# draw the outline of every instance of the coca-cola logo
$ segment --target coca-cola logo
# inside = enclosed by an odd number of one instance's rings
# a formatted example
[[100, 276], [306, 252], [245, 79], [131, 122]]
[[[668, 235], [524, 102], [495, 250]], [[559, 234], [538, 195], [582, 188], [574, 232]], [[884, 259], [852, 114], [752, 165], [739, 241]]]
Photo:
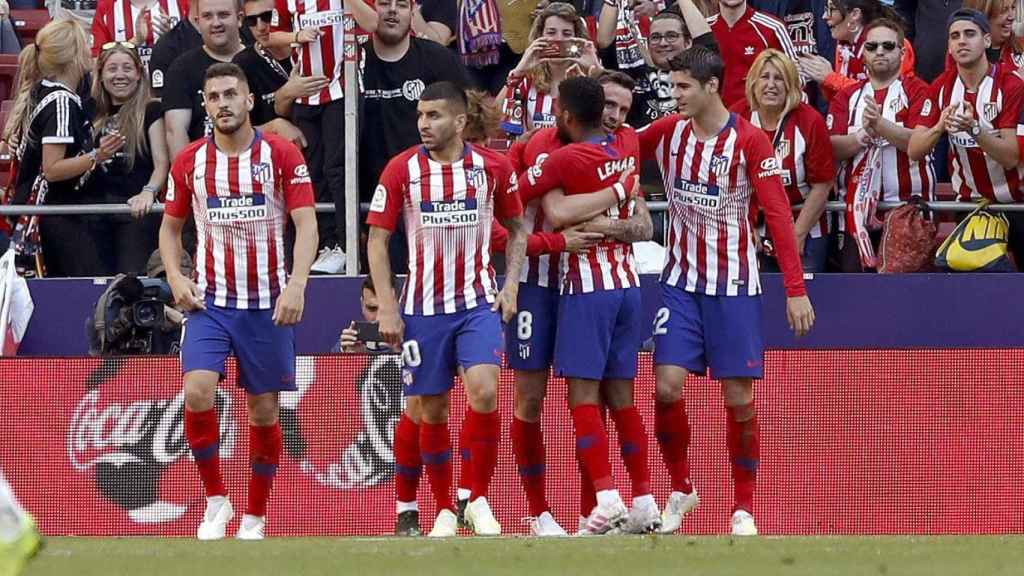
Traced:
[[[102, 404], [100, 390], [95, 389], [86, 393], [77, 405], [68, 428], [67, 445], [68, 457], [73, 468], [82, 472], [102, 463], [108, 463], [116, 466], [147, 461], [161, 465], [168, 465], [189, 452], [183, 429], [184, 393], [180, 392], [171, 399], [143, 400], [123, 404], [114, 402]], [[222, 441], [220, 447], [222, 457], [230, 457], [233, 451], [235, 427], [231, 414], [231, 397], [226, 393], [218, 390], [218, 403], [224, 402], [220, 424]]]

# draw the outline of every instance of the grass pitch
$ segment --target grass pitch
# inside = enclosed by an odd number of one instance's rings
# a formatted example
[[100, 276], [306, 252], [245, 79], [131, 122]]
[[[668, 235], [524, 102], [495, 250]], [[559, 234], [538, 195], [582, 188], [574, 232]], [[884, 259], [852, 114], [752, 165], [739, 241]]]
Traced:
[[569, 574], [664, 575], [858, 575], [930, 576], [945, 575], [1024, 575], [1024, 537], [760, 537], [756, 538], [635, 536], [546, 540], [522, 538], [459, 538], [442, 541], [387, 538], [274, 538], [258, 543], [227, 540], [213, 543], [182, 539], [129, 538], [119, 539], [79, 538], [52, 538], [26, 571], [25, 576], [62, 575], [228, 576], [233, 575], [406, 575], [527, 575]]

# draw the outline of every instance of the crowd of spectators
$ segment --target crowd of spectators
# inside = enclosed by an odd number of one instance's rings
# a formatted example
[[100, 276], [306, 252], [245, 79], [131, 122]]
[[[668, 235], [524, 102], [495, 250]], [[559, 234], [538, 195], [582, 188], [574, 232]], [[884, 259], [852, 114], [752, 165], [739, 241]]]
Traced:
[[[187, 143], [210, 133], [199, 85], [208, 66], [233, 61], [245, 71], [254, 95], [253, 124], [301, 145], [309, 166], [318, 202], [333, 203], [337, 210], [318, 214], [320, 245], [314, 273], [342, 273], [345, 265], [344, 99], [359, 97], [359, 198], [366, 203], [388, 158], [417, 143], [416, 103], [425, 86], [445, 79], [471, 90], [479, 117], [472, 140], [499, 148], [555, 122], [559, 82], [572, 75], [598, 75], [603, 69], [625, 72], [634, 82], [629, 124], [638, 129], [676, 110], [669, 70], [671, 60], [693, 44], [719, 49], [727, 66], [722, 98], [731, 109], [764, 130], [774, 144], [791, 202], [803, 206], [793, 217], [806, 271], [864, 270], [852, 233], [861, 223], [825, 211], [826, 200], [852, 200], [854, 171], [877, 148], [883, 165], [879, 200], [933, 199], [949, 180], [957, 199], [1020, 202], [1022, 161], [1017, 135], [1023, 134], [1024, 48], [1020, 1], [1014, 0], [736, 0], [421, 0], [99, 0], [91, 11], [87, 2], [46, 1], [52, 20], [20, 49], [19, 69], [0, 146], [15, 159], [3, 202], [47, 205], [99, 203], [128, 205], [130, 215], [12, 217], [0, 222], [0, 248], [12, 237], [23, 253], [43, 255], [25, 268], [51, 276], [103, 276], [141, 271], [156, 242], [159, 215], [151, 211], [164, 192], [170, 161]], [[344, 8], [353, 13], [360, 42], [358, 95], [344, 92]], [[0, 51], [17, 52], [7, 1], [0, 0]], [[1011, 217], [1011, 249], [1024, 249], [1024, 222]], [[663, 191], [649, 166], [641, 178], [656, 200]], [[405, 242], [399, 232], [392, 241], [393, 260], [400, 272]], [[771, 239], [761, 233], [764, 269], [772, 270]], [[965, 100], [969, 109], [945, 110]], [[870, 232], [876, 248], [880, 232]]]

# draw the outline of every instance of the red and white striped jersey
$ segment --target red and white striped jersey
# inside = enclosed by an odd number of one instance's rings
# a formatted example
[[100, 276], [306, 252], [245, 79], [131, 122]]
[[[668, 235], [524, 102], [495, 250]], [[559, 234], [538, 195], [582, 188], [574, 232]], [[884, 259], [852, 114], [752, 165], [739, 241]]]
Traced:
[[[99, 0], [92, 24], [92, 33], [93, 37], [92, 50], [93, 58], [98, 56], [104, 44], [113, 41], [131, 41], [135, 35], [134, 22], [146, 8], [134, 5], [128, 0]], [[189, 11], [189, 0], [157, 0], [150, 8], [155, 10], [159, 5], [159, 11], [168, 16], [171, 28], [182, 19], [187, 18]], [[155, 31], [151, 21], [150, 12], [145, 15], [148, 32], [144, 46], [152, 47], [160, 37]]]
[[391, 159], [383, 171], [371, 202], [367, 224], [393, 231], [403, 216], [408, 240], [409, 274], [402, 295], [403, 314], [427, 316], [450, 314], [493, 302], [497, 289], [495, 274], [490, 264], [490, 244], [492, 220], [521, 216], [522, 209], [516, 190], [516, 181], [510, 162], [502, 154], [466, 143], [462, 159], [449, 164], [434, 161], [426, 149], [419, 145], [410, 148]]
[[847, 78], [859, 81], [867, 80], [867, 74], [864, 63], [863, 54], [863, 46], [866, 36], [862, 29], [856, 35], [852, 42], [839, 42], [836, 46], [834, 68], [835, 72]]
[[[345, 25], [343, 0], [275, 0], [276, 8], [272, 24], [274, 30], [292, 32], [307, 28], [315, 28], [320, 30], [321, 36], [312, 42], [301, 44], [293, 51], [292, 61], [301, 76], [324, 76], [332, 82], [318, 94], [307, 98], [299, 98], [295, 102], [312, 106], [325, 104], [343, 98], [344, 29]], [[354, 20], [349, 24], [355, 26]]]
[[510, 110], [520, 106], [524, 113], [523, 131], [529, 131], [536, 128], [543, 128], [554, 127], [556, 123], [556, 113], [557, 99], [546, 92], [538, 90], [535, 82], [528, 76], [522, 80], [516, 89], [508, 91], [507, 98], [520, 97], [520, 102], [511, 103]]
[[782, 51], [794, 61], [798, 58], [786, 27], [782, 21], [775, 17], [748, 7], [746, 11], [731, 28], [720, 15], [716, 14], [707, 19], [717, 42], [725, 67], [724, 85], [721, 92], [723, 101], [726, 106], [731, 106], [745, 99], [745, 83], [748, 72], [758, 54], [769, 47]]
[[[535, 165], [541, 165], [552, 152], [566, 144], [559, 138], [557, 128], [544, 128], [533, 134], [527, 142], [516, 141], [508, 153], [515, 172], [518, 177]], [[546, 287], [558, 287], [559, 256], [543, 254], [529, 257], [525, 261], [520, 278], [520, 282]], [[527, 234], [554, 232], [554, 227], [545, 216], [539, 197], [524, 203], [524, 213], [523, 224]]]
[[[1024, 135], [1024, 119], [1021, 114], [1024, 100], [1024, 83], [1008, 66], [993, 64], [976, 91], [968, 91], [955, 68], [943, 72], [931, 85], [927, 95], [911, 109], [910, 127], [922, 126], [931, 127], [937, 123], [943, 109], [953, 103], [963, 102], [965, 106], [971, 106], [982, 130], [1014, 129], [1019, 141]], [[1019, 166], [1006, 170], [995, 160], [986, 154], [968, 132], [949, 133], [951, 165], [951, 179], [954, 192], [964, 201], [982, 197], [1001, 203], [1020, 202], [1024, 197], [1020, 189], [1021, 171]]]
[[314, 197], [308, 170], [300, 150], [292, 143], [276, 135], [257, 131], [251, 147], [238, 156], [230, 156], [217, 149], [212, 136], [193, 142], [177, 156], [172, 166], [166, 198], [165, 213], [178, 218], [185, 218], [191, 213], [195, 218], [198, 241], [194, 260], [198, 287], [216, 306], [243, 309], [270, 309], [286, 283], [284, 235], [288, 216], [293, 209], [314, 206]]
[[677, 114], [657, 120], [639, 131], [642, 158], [654, 157], [658, 162], [669, 204], [669, 232], [666, 261], [661, 282], [692, 292], [715, 296], [758, 295], [761, 291], [756, 252], [750, 228], [749, 212], [752, 196], [764, 210], [769, 231], [775, 244], [778, 262], [783, 273], [787, 296], [805, 295], [801, 264], [797, 253], [791, 211], [779, 172], [779, 163], [764, 132], [733, 112], [718, 135], [703, 141], [699, 140], [690, 121]]
[[[928, 85], [915, 75], [899, 77], [884, 89], [874, 89], [870, 82], [862, 81], [841, 90], [831, 102], [827, 122], [831, 134], [839, 136], [855, 133], [861, 129], [865, 102], [871, 97], [878, 104], [883, 118], [899, 126], [907, 127], [912, 108], [928, 95]], [[930, 200], [934, 194], [935, 178], [930, 155], [921, 161], [914, 161], [909, 158], [908, 153], [880, 138], [877, 144], [882, 146], [881, 155], [882, 168], [880, 201], [906, 201], [915, 196]], [[837, 188], [842, 198], [852, 201], [847, 195], [852, 193], [848, 185], [854, 168], [868, 151], [863, 148], [857, 155], [843, 163], [837, 182]]]
[[[592, 193], [616, 184], [622, 172], [638, 169], [639, 164], [638, 143], [635, 131], [629, 127], [622, 127], [614, 134], [594, 141], [574, 143], [557, 148], [541, 162], [535, 164], [519, 177], [519, 189], [522, 200], [528, 203], [559, 187], [567, 195]], [[563, 253], [560, 262], [560, 293], [573, 294], [638, 287], [639, 281], [631, 244], [612, 240], [607, 240], [581, 253]], [[606, 216], [612, 219], [627, 219], [635, 213], [635, 199], [630, 199], [608, 210]]]
[[[790, 204], [801, 204], [809, 194], [813, 183], [832, 182], [835, 177], [832, 149], [825, 121], [815, 109], [806, 103], [801, 103], [781, 120], [776, 130], [769, 131], [763, 128], [759, 114], [750, 110], [748, 102], [744, 101], [739, 105], [732, 107], [734, 111], [765, 132], [772, 144], [780, 165], [780, 174]], [[818, 223], [809, 230], [809, 237], [817, 238], [827, 231], [827, 216], [823, 214]]]

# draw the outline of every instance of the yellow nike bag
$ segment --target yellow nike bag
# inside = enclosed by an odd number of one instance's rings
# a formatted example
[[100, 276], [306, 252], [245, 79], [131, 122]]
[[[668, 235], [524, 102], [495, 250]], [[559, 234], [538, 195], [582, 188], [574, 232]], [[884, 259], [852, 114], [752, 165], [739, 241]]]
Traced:
[[959, 272], [1011, 272], [1015, 271], [1008, 257], [1008, 244], [1009, 222], [1004, 214], [991, 212], [987, 208], [989, 201], [981, 201], [978, 207], [965, 218], [960, 223], [938, 248], [934, 262], [937, 267]]

